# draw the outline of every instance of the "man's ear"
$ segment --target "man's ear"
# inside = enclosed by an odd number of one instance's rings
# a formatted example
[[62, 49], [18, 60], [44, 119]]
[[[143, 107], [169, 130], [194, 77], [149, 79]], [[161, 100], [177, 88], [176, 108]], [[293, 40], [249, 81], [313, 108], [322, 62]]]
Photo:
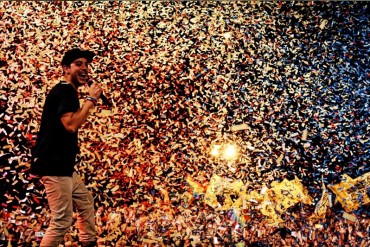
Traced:
[[62, 67], [63, 71], [63, 74], [68, 74], [70, 68], [71, 67], [67, 65], [63, 65]]

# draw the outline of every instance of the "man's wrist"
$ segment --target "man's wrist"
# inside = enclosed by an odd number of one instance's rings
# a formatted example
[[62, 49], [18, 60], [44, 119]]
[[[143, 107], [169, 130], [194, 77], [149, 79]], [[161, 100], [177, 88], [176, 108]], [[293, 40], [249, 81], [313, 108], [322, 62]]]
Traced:
[[88, 96], [87, 95], [86, 100], [92, 102], [94, 106], [96, 106], [98, 102], [99, 101], [95, 98], [90, 96]]

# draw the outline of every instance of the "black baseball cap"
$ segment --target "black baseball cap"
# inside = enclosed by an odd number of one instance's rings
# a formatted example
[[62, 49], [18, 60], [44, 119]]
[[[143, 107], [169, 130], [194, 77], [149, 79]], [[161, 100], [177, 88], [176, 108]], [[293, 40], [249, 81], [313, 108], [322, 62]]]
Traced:
[[74, 48], [66, 52], [62, 60], [61, 65], [64, 66], [68, 66], [75, 60], [79, 58], [85, 58], [89, 63], [92, 62], [93, 58], [95, 55], [95, 53], [90, 51], [84, 50], [82, 50], [78, 48]]

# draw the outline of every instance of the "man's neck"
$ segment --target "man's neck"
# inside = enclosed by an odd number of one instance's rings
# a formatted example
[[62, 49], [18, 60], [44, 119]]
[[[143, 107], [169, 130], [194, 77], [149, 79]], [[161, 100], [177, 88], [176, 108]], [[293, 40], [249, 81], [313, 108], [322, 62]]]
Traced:
[[74, 83], [73, 82], [70, 77], [66, 76], [64, 76], [64, 80], [68, 83], [71, 84], [73, 88], [77, 91], [78, 91], [78, 85], [77, 85]]

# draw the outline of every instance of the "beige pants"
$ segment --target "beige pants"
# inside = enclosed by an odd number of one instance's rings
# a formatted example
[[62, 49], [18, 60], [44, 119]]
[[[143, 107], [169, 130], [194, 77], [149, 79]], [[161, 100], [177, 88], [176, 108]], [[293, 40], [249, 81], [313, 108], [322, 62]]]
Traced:
[[87, 189], [78, 175], [74, 172], [72, 177], [47, 176], [43, 176], [41, 180], [45, 187], [48, 202], [51, 212], [51, 219], [50, 224], [40, 244], [41, 247], [57, 247], [62, 240], [72, 224], [73, 216], [73, 206], [75, 207], [78, 216], [77, 220], [79, 232], [79, 240], [82, 242], [91, 242], [96, 241], [96, 235], [93, 197]]

